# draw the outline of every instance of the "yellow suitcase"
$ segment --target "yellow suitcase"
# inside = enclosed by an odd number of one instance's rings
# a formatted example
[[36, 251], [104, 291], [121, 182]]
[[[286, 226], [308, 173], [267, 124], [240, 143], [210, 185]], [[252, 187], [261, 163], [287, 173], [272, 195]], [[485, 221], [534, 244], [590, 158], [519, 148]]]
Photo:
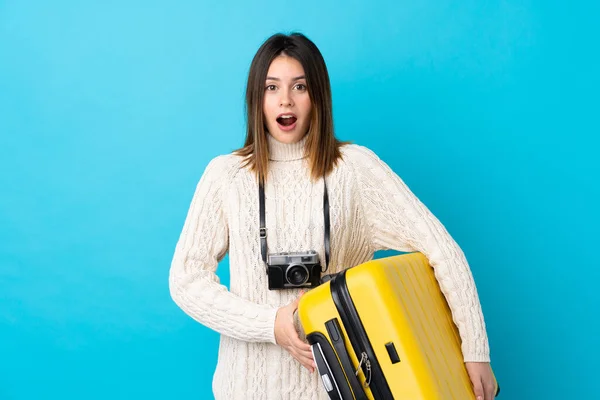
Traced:
[[452, 319], [450, 310], [435, 278], [432, 268], [424, 255], [417, 252], [370, 261], [334, 275], [327, 281], [307, 293], [301, 298], [298, 309], [299, 321], [311, 347], [322, 382], [331, 399], [382, 400], [394, 399], [427, 400], [474, 400], [475, 396], [463, 361], [458, 331]]

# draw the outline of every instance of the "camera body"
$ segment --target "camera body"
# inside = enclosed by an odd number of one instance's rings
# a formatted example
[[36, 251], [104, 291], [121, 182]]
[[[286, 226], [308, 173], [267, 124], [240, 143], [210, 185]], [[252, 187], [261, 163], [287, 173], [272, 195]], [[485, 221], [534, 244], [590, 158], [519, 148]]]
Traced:
[[318, 254], [315, 250], [301, 252], [288, 252], [269, 254], [267, 264], [268, 286], [270, 290], [297, 288], [310, 288], [318, 286], [320, 283], [321, 267]]

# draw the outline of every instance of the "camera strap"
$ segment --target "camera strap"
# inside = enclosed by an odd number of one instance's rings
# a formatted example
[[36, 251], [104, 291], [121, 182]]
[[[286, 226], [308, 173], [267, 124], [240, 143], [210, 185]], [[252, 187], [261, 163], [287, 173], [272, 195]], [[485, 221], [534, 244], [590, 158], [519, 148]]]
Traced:
[[[261, 252], [263, 261], [267, 264], [267, 234], [265, 212], [265, 196], [263, 184], [259, 183], [259, 202], [260, 224], [260, 228], [259, 232], [261, 243]], [[324, 214], [324, 244], [326, 261], [325, 268], [322, 272], [326, 271], [328, 267], [330, 255], [330, 223], [329, 202], [327, 186], [325, 178], [323, 178], [324, 186], [323, 204]]]

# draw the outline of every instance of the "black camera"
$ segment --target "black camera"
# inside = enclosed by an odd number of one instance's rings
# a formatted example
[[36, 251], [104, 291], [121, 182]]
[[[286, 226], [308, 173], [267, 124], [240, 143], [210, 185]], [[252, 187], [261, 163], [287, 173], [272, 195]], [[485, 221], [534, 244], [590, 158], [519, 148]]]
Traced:
[[320, 282], [321, 266], [319, 261], [319, 257], [316, 251], [312, 250], [305, 252], [288, 252], [272, 254], [268, 255], [267, 269], [268, 281], [268, 286], [270, 290], [277, 289], [302, 288], [310, 288], [318, 286]]

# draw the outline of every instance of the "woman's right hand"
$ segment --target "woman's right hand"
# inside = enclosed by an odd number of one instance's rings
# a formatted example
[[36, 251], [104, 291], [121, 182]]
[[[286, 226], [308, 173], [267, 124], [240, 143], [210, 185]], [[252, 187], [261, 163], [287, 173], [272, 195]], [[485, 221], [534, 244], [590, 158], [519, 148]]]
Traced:
[[312, 373], [314, 372], [315, 366], [311, 350], [309, 345], [301, 340], [296, 330], [294, 323], [294, 312], [297, 310], [299, 301], [304, 292], [301, 292], [296, 300], [286, 306], [279, 308], [276, 315], [275, 326], [275, 335], [276, 343], [282, 347], [291, 354], [293, 358], [299, 362]]

